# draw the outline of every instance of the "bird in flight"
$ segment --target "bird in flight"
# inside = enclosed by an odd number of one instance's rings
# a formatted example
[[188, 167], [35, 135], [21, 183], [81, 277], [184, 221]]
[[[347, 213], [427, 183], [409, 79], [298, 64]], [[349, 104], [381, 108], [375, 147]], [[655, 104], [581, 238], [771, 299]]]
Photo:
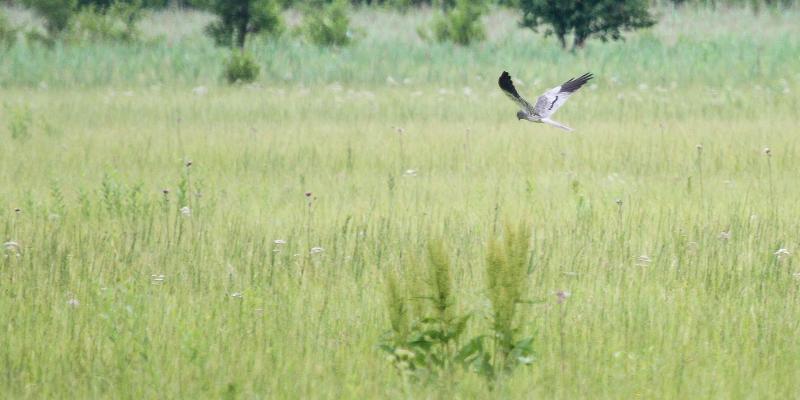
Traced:
[[519, 120], [525, 119], [532, 122], [543, 123], [568, 131], [573, 131], [573, 129], [549, 118], [552, 115], [563, 105], [572, 94], [580, 88], [594, 76], [589, 72], [577, 78], [570, 79], [561, 85], [548, 90], [539, 97], [534, 105], [532, 105], [522, 97], [518, 93], [513, 84], [511, 77], [508, 72], [504, 71], [501, 75], [498, 81], [499, 86], [507, 96], [521, 107], [521, 110], [516, 113]]

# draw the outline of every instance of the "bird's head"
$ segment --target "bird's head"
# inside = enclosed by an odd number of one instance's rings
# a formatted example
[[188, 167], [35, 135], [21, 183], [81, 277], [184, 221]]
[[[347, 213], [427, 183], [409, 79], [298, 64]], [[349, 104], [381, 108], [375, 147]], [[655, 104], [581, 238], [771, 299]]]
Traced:
[[518, 120], [527, 119], [527, 114], [523, 111], [519, 110], [521, 111], [518, 111], [516, 115], [517, 115]]

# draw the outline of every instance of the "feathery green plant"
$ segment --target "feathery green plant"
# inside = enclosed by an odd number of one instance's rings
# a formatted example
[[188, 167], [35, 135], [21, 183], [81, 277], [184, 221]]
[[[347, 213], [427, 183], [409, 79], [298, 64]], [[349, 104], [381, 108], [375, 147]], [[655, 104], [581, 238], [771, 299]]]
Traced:
[[[391, 329], [384, 337], [381, 348], [390, 354], [389, 358], [400, 372], [418, 378], [425, 376], [428, 380], [454, 373], [454, 367], [459, 365], [483, 377], [492, 388], [497, 378], [519, 366], [532, 363], [532, 337], [519, 337], [520, 330], [516, 316], [517, 305], [525, 301], [530, 233], [526, 227], [520, 226], [517, 230], [507, 227], [503, 241], [492, 240], [489, 245], [486, 270], [487, 288], [493, 311], [491, 333], [479, 335], [464, 343], [461, 338], [466, 329], [471, 313], [458, 315], [454, 313], [455, 297], [452, 288], [451, 263], [443, 244], [440, 240], [430, 242], [428, 246], [428, 276], [422, 289], [414, 283], [403, 285], [394, 271], [387, 276], [387, 303]], [[425, 301], [428, 306], [423, 312], [415, 315], [410, 314], [406, 303], [417, 299]], [[424, 295], [414, 297], [418, 289], [425, 290]], [[413, 321], [409, 329], [408, 320]]]
[[[428, 244], [427, 259], [424, 269], [411, 262], [405, 272], [409, 274], [419, 273], [425, 276], [421, 280], [407, 279], [405, 285], [399, 282], [395, 272], [390, 273], [387, 279], [387, 299], [388, 313], [392, 329], [386, 333], [380, 347], [389, 354], [389, 358], [400, 372], [417, 380], [427, 381], [453, 373], [455, 352], [470, 315], [455, 315], [455, 299], [452, 292], [451, 271], [451, 262], [442, 242], [436, 239]], [[417, 307], [409, 307], [409, 303], [417, 303]], [[412, 308], [417, 312], [411, 313]]]
[[489, 244], [486, 266], [487, 289], [489, 298], [492, 304], [492, 315], [495, 346], [495, 365], [507, 370], [511, 369], [517, 362], [530, 363], [530, 345], [532, 338], [518, 338], [519, 328], [517, 317], [518, 305], [527, 301], [526, 296], [528, 277], [528, 269], [530, 234], [530, 229], [521, 224], [517, 229], [507, 224], [503, 240], [492, 239]]

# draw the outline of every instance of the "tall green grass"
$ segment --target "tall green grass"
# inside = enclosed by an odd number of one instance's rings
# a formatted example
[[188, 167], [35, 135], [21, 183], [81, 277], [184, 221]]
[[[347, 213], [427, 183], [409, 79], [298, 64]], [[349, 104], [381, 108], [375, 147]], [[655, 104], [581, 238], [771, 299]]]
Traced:
[[[9, 398], [648, 398], [795, 398], [800, 367], [797, 251], [800, 247], [797, 123], [800, 108], [797, 41], [783, 24], [763, 25], [765, 16], [742, 27], [707, 28], [691, 19], [705, 16], [701, 12], [672, 17], [674, 44], [664, 30], [632, 37], [624, 44], [594, 44], [576, 57], [555, 51], [555, 43], [508, 38], [467, 49], [423, 46], [410, 40], [392, 46], [367, 40], [336, 53], [287, 42], [280, 52], [297, 56], [261, 60], [298, 67], [292, 80], [273, 84], [284, 68], [269, 67], [259, 87], [216, 86], [219, 54], [208, 44], [180, 40], [173, 46], [55, 48], [52, 52], [19, 47], [3, 54], [0, 126], [0, 210], [3, 247], [0, 262], [0, 397]], [[386, 271], [403, 268], [411, 257], [424, 258], [431, 238], [444, 238], [458, 313], [475, 313], [467, 338], [492, 328], [485, 276], [488, 242], [498, 237], [505, 221], [531, 221], [531, 256], [526, 297], [534, 302], [517, 306], [527, 332], [533, 333], [534, 363], [518, 369], [491, 393], [480, 377], [458, 371], [449, 383], [415, 384], [403, 380], [377, 346], [390, 323], [386, 310]], [[496, 75], [505, 68], [521, 79], [520, 91], [529, 95], [587, 69], [599, 76], [554, 117], [578, 130], [573, 135], [516, 120], [513, 105], [495, 88]], [[158, 54], [176, 58], [175, 74], [141, 61]], [[26, 135], [11, 136], [11, 127], [25, 125]], [[761, 40], [740, 33], [759, 30]], [[27, 61], [33, 72], [13, 66]], [[191, 88], [207, 84], [207, 94]]]

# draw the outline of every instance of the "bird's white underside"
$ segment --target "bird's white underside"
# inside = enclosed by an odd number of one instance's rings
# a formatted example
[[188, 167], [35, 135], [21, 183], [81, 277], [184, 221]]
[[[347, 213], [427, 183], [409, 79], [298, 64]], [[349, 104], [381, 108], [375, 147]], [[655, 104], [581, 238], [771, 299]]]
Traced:
[[530, 114], [527, 118], [528, 121], [536, 123], [542, 123], [570, 132], [575, 130], [571, 128], [558, 122], [548, 118], [540, 118]]

